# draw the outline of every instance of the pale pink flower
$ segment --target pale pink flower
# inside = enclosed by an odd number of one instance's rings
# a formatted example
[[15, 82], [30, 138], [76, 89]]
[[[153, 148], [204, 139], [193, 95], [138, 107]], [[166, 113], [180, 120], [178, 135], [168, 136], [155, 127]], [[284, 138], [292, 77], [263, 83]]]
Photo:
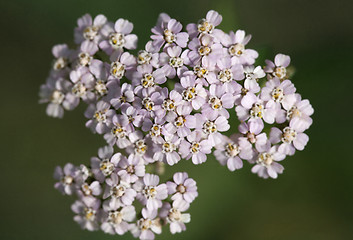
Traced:
[[114, 172], [115, 172], [122, 155], [120, 154], [122, 153], [117, 153], [113, 155], [114, 151], [114, 149], [110, 146], [106, 146], [98, 149], [98, 157], [93, 157], [91, 158], [91, 162], [92, 174], [93, 172], [95, 178], [101, 183], [103, 183], [106, 177], [108, 177]]
[[173, 165], [179, 162], [181, 158], [177, 150], [179, 146], [181, 139], [177, 136], [173, 134], [167, 134], [169, 135], [165, 135], [162, 139], [161, 144], [155, 145], [154, 144], [153, 153], [154, 151], [153, 159], [156, 161], [164, 162], [172, 166]]
[[135, 155], [136, 154], [130, 154], [128, 158], [122, 158], [118, 165], [119, 167], [117, 173], [121, 178], [124, 181], [128, 183], [133, 183], [137, 181], [139, 177], [143, 177], [145, 174], [145, 166], [140, 157]]
[[303, 101], [300, 95], [301, 94], [295, 94], [290, 97], [294, 99], [292, 100], [282, 104], [283, 107], [286, 111], [286, 117], [292, 127], [294, 127], [302, 132], [308, 129], [311, 125], [313, 121], [312, 120], [311, 116], [314, 112], [314, 110], [312, 106], [309, 101], [310, 100], [304, 99]]
[[109, 206], [113, 208], [117, 208], [121, 206], [127, 206], [132, 204], [137, 194], [136, 192], [133, 188], [132, 189], [130, 184], [119, 179], [118, 175], [116, 173], [112, 173], [109, 179], [108, 177], [105, 181], [106, 183], [106, 187], [103, 195], [103, 199], [105, 199], [109, 198], [108, 200], [109, 202]]
[[147, 210], [151, 211], [156, 210], [162, 206], [162, 200], [166, 199], [168, 196], [168, 190], [166, 184], [159, 184], [159, 177], [156, 175], [147, 173], [147, 174], [143, 177], [142, 184], [137, 190], [139, 192], [138, 197], [139, 200], [146, 206]]
[[132, 49], [136, 49], [137, 45], [137, 36], [134, 34], [130, 34], [133, 29], [133, 24], [127, 20], [120, 18], [115, 23], [114, 28], [108, 24], [103, 27], [101, 31], [103, 36], [106, 39], [99, 43], [99, 47], [109, 55], [110, 55], [115, 51], [119, 52], [123, 52], [123, 48], [131, 50]]
[[154, 33], [155, 34], [151, 36], [151, 39], [153, 39], [153, 46], [159, 49], [166, 43], [166, 47], [170, 45], [175, 44], [181, 47], [181, 48], [185, 48], [187, 45], [188, 40], [189, 36], [186, 32], [181, 32], [182, 28], [182, 24], [176, 20], [175, 19], [171, 19], [167, 22], [161, 22], [161, 24], [156, 26], [152, 29], [152, 33]]
[[165, 203], [162, 210], [160, 214], [160, 217], [165, 218], [169, 224], [171, 234], [179, 233], [186, 230], [186, 228], [185, 223], [189, 223], [191, 219], [190, 214], [188, 213], [182, 213], [185, 212], [189, 207], [189, 205], [186, 201], [182, 202], [178, 201], [178, 202], [174, 201], [171, 207], [170, 203]]
[[273, 62], [269, 60], [266, 60], [266, 66], [264, 69], [267, 74], [268, 72], [268, 78], [270, 79], [274, 77], [279, 78], [277, 79], [283, 80], [288, 79], [287, 67], [289, 66], [290, 62], [290, 57], [286, 55], [282, 54], [277, 54], [275, 57], [275, 61]]
[[251, 160], [253, 157], [253, 152], [252, 145], [248, 142], [241, 139], [236, 135], [233, 135], [229, 138], [223, 135], [223, 142], [215, 146], [216, 150], [213, 152], [216, 158], [222, 165], [226, 165], [230, 171], [234, 171], [243, 167], [243, 163], [242, 159], [247, 160]]
[[182, 48], [178, 46], [171, 46], [166, 49], [166, 52], [161, 52], [160, 57], [161, 66], [166, 76], [171, 79], [175, 77], [177, 75], [180, 77], [182, 73], [186, 71], [187, 69], [185, 65], [185, 61], [187, 61], [187, 52], [182, 52]]
[[194, 38], [202, 34], [212, 34], [215, 29], [215, 27], [219, 25], [220, 24], [222, 20], [222, 16], [217, 12], [213, 10], [211, 10], [207, 12], [206, 18], [201, 19], [198, 24], [196, 24], [192, 23], [187, 25], [187, 30], [190, 36], [190, 38]]
[[251, 65], [255, 63], [255, 59], [258, 57], [258, 53], [255, 50], [251, 49], [246, 49], [245, 47], [251, 39], [251, 35], [249, 35], [245, 36], [245, 31], [241, 30], [237, 30], [235, 34], [232, 30], [228, 35], [225, 34], [221, 41], [224, 47], [225, 46], [227, 50], [227, 52], [230, 56], [233, 64]]
[[284, 169], [282, 165], [277, 162], [280, 161], [284, 159], [286, 155], [282, 153], [278, 152], [278, 148], [277, 146], [273, 146], [273, 147], [267, 149], [263, 151], [258, 153], [258, 155], [256, 159], [256, 164], [251, 170], [252, 172], [257, 174], [261, 177], [266, 179], [266, 178], [270, 177], [275, 179], [278, 175], [282, 173]]
[[294, 126], [295, 127], [286, 127], [281, 130], [277, 128], [271, 128], [270, 139], [271, 143], [276, 144], [282, 142], [279, 146], [278, 151], [287, 155], [294, 155], [296, 149], [299, 150], [303, 150], [307, 143], [309, 139], [309, 137], [304, 133], [300, 131], [302, 129], [299, 129]]
[[157, 210], [149, 210], [145, 208], [143, 208], [141, 212], [142, 214], [142, 218], [138, 220], [136, 225], [131, 229], [131, 233], [132, 233], [134, 237], [138, 238], [138, 237], [142, 240], [154, 240], [155, 236], [154, 233], [159, 234], [161, 234], [162, 230], [162, 228], [159, 217], [158, 219], [157, 216]]
[[203, 131], [204, 134], [206, 134], [207, 138], [212, 146], [214, 146], [222, 142], [222, 136], [221, 132], [225, 132], [225, 131], [229, 130], [230, 126], [227, 119], [223, 116], [219, 116], [215, 118], [211, 118], [211, 117], [204, 114], [195, 114], [196, 122], [197, 123], [196, 128], [198, 130]]
[[87, 127], [91, 129], [93, 133], [103, 134], [109, 131], [110, 130], [111, 122], [112, 118], [115, 113], [115, 111], [111, 109], [110, 108], [110, 104], [103, 101], [100, 101], [96, 104], [90, 104], [85, 112], [85, 117], [91, 119], [86, 122], [86, 127]]
[[173, 181], [169, 181], [167, 182], [168, 194], [173, 196], [170, 198], [175, 202], [183, 202], [192, 203], [194, 200], [198, 195], [196, 183], [196, 181], [191, 178], [189, 178], [187, 173], [185, 172], [178, 172], [173, 175]]
[[102, 27], [106, 24], [107, 20], [107, 18], [103, 15], [102, 14], [98, 15], [92, 21], [92, 17], [88, 14], [85, 14], [85, 15], [78, 19], [77, 22], [78, 27], [76, 28], [74, 33], [75, 37], [75, 43], [78, 44], [82, 43], [84, 41], [89, 41], [94, 43], [97, 44], [101, 38], [100, 31]]
[[122, 207], [121, 209], [117, 208], [113, 208], [108, 205], [103, 205], [104, 211], [102, 215], [102, 221], [101, 228], [105, 233], [122, 235], [126, 233], [131, 227], [130, 221], [131, 222], [134, 220], [136, 216], [136, 212], [135, 207], [131, 205]]
[[78, 215], [74, 215], [74, 221], [75, 221], [80, 225], [82, 229], [86, 229], [90, 231], [94, 231], [99, 229], [98, 218], [98, 217], [100, 210], [100, 200], [96, 199], [84, 198], [85, 199], [75, 201], [75, 202], [71, 207], [72, 211]]
[[59, 180], [59, 182], [55, 183], [54, 187], [64, 194], [68, 195], [72, 195], [75, 191], [76, 186], [75, 185], [76, 172], [76, 168], [73, 164], [69, 163], [67, 163], [64, 167], [64, 168], [57, 166], [55, 169], [54, 175], [54, 179]]
[[182, 140], [179, 149], [179, 151], [182, 157], [188, 160], [188, 159], [192, 158], [192, 162], [195, 164], [200, 164], [206, 161], [208, 159], [207, 158], [206, 154], [210, 154], [211, 152], [212, 146], [207, 139], [204, 139], [205, 135], [204, 133], [198, 130], [196, 130], [191, 133], [191, 134], [186, 136], [188, 140]]

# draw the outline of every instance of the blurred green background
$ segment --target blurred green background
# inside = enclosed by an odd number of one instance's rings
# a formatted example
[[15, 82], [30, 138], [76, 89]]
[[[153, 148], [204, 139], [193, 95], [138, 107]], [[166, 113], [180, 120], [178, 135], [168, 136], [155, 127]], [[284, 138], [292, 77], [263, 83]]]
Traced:
[[84, 127], [83, 106], [75, 111], [66, 113], [62, 121], [45, 116], [45, 106], [37, 104], [39, 87], [45, 80], [52, 62], [51, 48], [55, 43], [73, 43], [73, 30], [76, 25], [76, 19], [87, 13], [94, 15], [104, 13], [112, 22], [121, 17], [134, 22], [134, 33], [139, 36], [139, 48], [143, 47], [160, 12], [166, 12], [183, 23], [195, 22], [204, 16], [209, 9], [215, 9], [223, 15], [223, 22], [220, 27], [224, 30], [243, 29], [254, 36], [249, 46], [260, 51], [262, 57], [272, 59], [278, 52], [291, 55], [292, 62], [297, 71], [293, 79], [299, 93], [310, 100], [315, 109], [314, 123], [308, 132], [310, 140], [305, 150], [283, 161], [286, 171], [276, 180], [263, 180], [252, 174], [247, 163], [242, 170], [232, 173], [212, 159], [197, 168], [188, 162], [179, 163], [177, 167], [167, 171], [167, 175], [177, 170], [187, 170], [190, 176], [198, 181], [199, 196], [191, 206], [192, 221], [187, 226], [187, 231], [173, 236], [166, 231], [156, 239], [260, 239], [264, 240], [353, 239], [353, 185], [352, 122], [353, 80], [352, 76], [353, 36], [353, 4], [351, 0], [342, 1], [292, 0], [246, 0], [232, 1], [228, 0], [130, 1], [111, 0], [89, 1], [10, 0], [0, 2], [1, 96], [1, 111], [0, 212], [0, 239], [8, 240], [17, 239], [67, 239], [131, 239], [130, 236], [110, 236], [103, 233], [83, 231], [72, 219], [73, 215], [70, 209], [73, 198], [63, 196], [53, 188], [54, 181], [52, 175], [55, 166], [71, 162], [78, 164], [87, 162], [105, 142]]

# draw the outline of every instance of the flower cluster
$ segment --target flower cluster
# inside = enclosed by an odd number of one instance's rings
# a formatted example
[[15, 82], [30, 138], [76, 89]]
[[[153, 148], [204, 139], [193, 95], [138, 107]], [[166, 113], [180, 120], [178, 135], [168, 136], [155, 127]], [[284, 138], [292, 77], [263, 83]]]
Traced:
[[[106, 140], [107, 146], [99, 149], [97, 157], [92, 157], [90, 166], [67, 164], [63, 169], [58, 167], [55, 172], [55, 178], [60, 181], [54, 186], [67, 195], [75, 194], [79, 199], [71, 206], [76, 215], [74, 219], [84, 228], [90, 230], [100, 229], [107, 233], [121, 235], [128, 232], [141, 239], [154, 239], [154, 234], [160, 234], [162, 225], [168, 224], [172, 233], [185, 231], [185, 223], [190, 222], [190, 215], [186, 213], [191, 203], [198, 195], [195, 181], [184, 172], [175, 173], [171, 182], [159, 183], [159, 175], [148, 173], [148, 167], [153, 166], [160, 170], [162, 164], [173, 165], [184, 159], [191, 160], [193, 164], [201, 164], [207, 161], [207, 155], [213, 153], [216, 159], [231, 171], [242, 168], [244, 160], [253, 165], [252, 172], [263, 178], [276, 178], [285, 169], [279, 162], [306, 146], [309, 137], [304, 133], [312, 123], [313, 109], [308, 100], [303, 100], [290, 79], [290, 56], [278, 53], [273, 61], [267, 60], [265, 68], [255, 64], [258, 54], [255, 50], [246, 47], [251, 38], [242, 30], [226, 33], [216, 27], [221, 23], [223, 16], [212, 10], [196, 24], [188, 24], [184, 31], [182, 24], [166, 14], [161, 14], [152, 30], [151, 40], [135, 56], [129, 51], [137, 48], [137, 36], [132, 34], [133, 24], [126, 19], [119, 19], [114, 23], [107, 20], [105, 16], [99, 15], [94, 18], [87, 14], [78, 19], [75, 35], [76, 49], [70, 49], [67, 44], [55, 45], [52, 51], [55, 58], [49, 77], [40, 90], [40, 102], [48, 103], [46, 112], [49, 116], [62, 118], [65, 110], [73, 110], [82, 101], [88, 105], [85, 115], [87, 119], [86, 127]], [[231, 126], [238, 127], [240, 133], [229, 133]]]
[[[119, 153], [113, 154], [113, 147], [107, 146], [99, 149], [98, 156], [91, 159], [91, 166], [89, 169], [86, 165], [76, 166], [69, 163], [65, 165], [63, 169], [61, 167], [57, 167], [53, 176], [59, 181], [54, 186], [64, 194], [71, 195], [75, 194], [79, 199], [72, 205], [72, 209], [75, 214], [74, 220], [81, 225], [82, 228], [92, 231], [100, 229], [106, 233], [122, 235], [129, 231], [136, 237], [143, 239], [154, 239], [154, 233], [159, 234], [161, 233], [162, 224], [169, 224], [172, 234], [186, 230], [185, 223], [190, 222], [190, 214], [186, 213], [191, 203], [198, 196], [196, 183], [193, 179], [189, 178], [187, 173], [183, 172], [175, 173], [172, 181], [160, 184], [158, 175], [146, 173], [144, 164], [140, 157], [133, 154], [127, 158]], [[141, 214], [137, 214], [138, 207], [140, 207]]]

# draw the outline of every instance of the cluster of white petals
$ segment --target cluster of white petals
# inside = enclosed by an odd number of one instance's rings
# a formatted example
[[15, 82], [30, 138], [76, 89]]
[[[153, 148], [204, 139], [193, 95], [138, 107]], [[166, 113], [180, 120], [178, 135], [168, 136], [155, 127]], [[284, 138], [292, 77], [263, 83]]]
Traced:
[[[105, 16], [99, 15], [94, 18], [87, 14], [78, 19], [75, 34], [76, 49], [71, 49], [65, 44], [55, 45], [52, 51], [55, 58], [47, 82], [40, 87], [40, 103], [48, 103], [46, 112], [49, 116], [62, 118], [65, 110], [74, 110], [82, 101], [88, 105], [84, 115], [87, 119], [86, 127], [105, 138], [107, 146], [100, 148], [96, 157], [92, 157], [90, 165], [75, 166], [69, 163], [55, 170], [56, 188], [65, 194], [77, 196], [77, 201], [71, 206], [76, 215], [73, 219], [84, 228], [92, 231], [100, 229], [106, 233], [122, 235], [128, 232], [141, 239], [153, 239], [162, 232], [162, 226], [168, 225], [172, 234], [184, 231], [191, 215], [186, 212], [198, 194], [195, 181], [185, 172], [175, 173], [172, 180], [160, 184], [159, 176], [165, 164], [172, 166], [183, 159], [192, 161], [194, 165], [206, 162], [208, 155], [212, 153], [218, 161], [232, 171], [242, 168], [244, 160], [253, 165], [252, 172], [263, 178], [276, 178], [285, 169], [279, 162], [299, 151], [303, 150], [309, 139], [305, 132], [312, 123], [313, 109], [308, 100], [301, 98], [291, 80], [290, 56], [278, 53], [273, 61], [267, 60], [264, 68], [256, 64], [258, 53], [247, 47], [251, 37], [242, 30], [226, 33], [216, 27], [222, 22], [222, 16], [212, 9], [196, 24], [188, 24], [184, 32], [181, 23], [166, 14], [161, 14], [152, 30], [151, 40], [135, 56], [131, 53], [137, 46], [137, 36], [132, 33], [134, 24], [124, 19], [118, 19], [115, 23], [108, 21]], [[234, 127], [239, 129], [238, 133], [230, 132]]]

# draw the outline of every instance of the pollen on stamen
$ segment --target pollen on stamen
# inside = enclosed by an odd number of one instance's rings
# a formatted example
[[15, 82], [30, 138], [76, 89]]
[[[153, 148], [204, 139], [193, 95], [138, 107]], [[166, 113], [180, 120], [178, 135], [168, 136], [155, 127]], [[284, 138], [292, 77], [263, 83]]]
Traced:
[[125, 43], [125, 39], [123, 34], [117, 33], [111, 33], [109, 36], [109, 42], [113, 48], [119, 48], [123, 47]]
[[187, 89], [182, 92], [183, 99], [187, 101], [191, 101], [196, 98], [196, 89], [193, 87], [188, 87]]
[[213, 29], [214, 31], [214, 26], [205, 19], [201, 19], [198, 24], [198, 31], [201, 33], [212, 33]]
[[262, 118], [263, 116], [263, 109], [264, 109], [263, 105], [259, 103], [255, 103], [251, 109], [250, 112], [251, 117], [256, 118]]
[[208, 75], [208, 71], [207, 69], [200, 66], [201, 65], [196, 65], [193, 69], [195, 75], [200, 78], [204, 78]]
[[117, 61], [111, 64], [111, 69], [110, 71], [113, 76], [119, 79], [123, 77], [125, 73], [125, 66], [121, 63]]
[[179, 67], [183, 66], [183, 59], [179, 57], [171, 57], [169, 61], [170, 66], [171, 66], [175, 68], [179, 68]]
[[263, 165], [264, 166], [268, 166], [272, 164], [273, 160], [273, 156], [271, 154], [267, 153], [260, 153], [258, 158], [256, 162], [259, 164]]
[[163, 109], [169, 111], [173, 111], [175, 108], [175, 104], [174, 100], [167, 98], [169, 99], [166, 99], [164, 100], [162, 105]]
[[215, 123], [213, 121], [207, 120], [203, 125], [203, 132], [206, 134], [211, 134], [217, 132], [217, 128]]
[[65, 97], [65, 96], [61, 91], [57, 90], [55, 90], [52, 94], [50, 100], [53, 103], [57, 104], [61, 104], [63, 101]]
[[92, 41], [98, 34], [99, 28], [95, 26], [89, 26], [85, 28], [83, 32], [83, 37], [88, 40]]
[[152, 54], [144, 50], [140, 50], [142, 51], [139, 51], [137, 60], [138, 62], [138, 64], [149, 64], [152, 58]]
[[290, 128], [291, 127], [287, 127], [283, 129], [282, 139], [281, 137], [282, 142], [286, 143], [290, 143], [294, 140], [295, 140], [297, 136], [297, 132], [295, 130]]
[[231, 56], [238, 56], [238, 57], [242, 55], [245, 49], [245, 46], [242, 44], [238, 43], [236, 44], [231, 46], [228, 50], [228, 51]]
[[230, 69], [223, 69], [225, 70], [221, 70], [218, 74], [217, 76], [219, 80], [223, 83], [229, 82], [233, 80], [233, 74]]

